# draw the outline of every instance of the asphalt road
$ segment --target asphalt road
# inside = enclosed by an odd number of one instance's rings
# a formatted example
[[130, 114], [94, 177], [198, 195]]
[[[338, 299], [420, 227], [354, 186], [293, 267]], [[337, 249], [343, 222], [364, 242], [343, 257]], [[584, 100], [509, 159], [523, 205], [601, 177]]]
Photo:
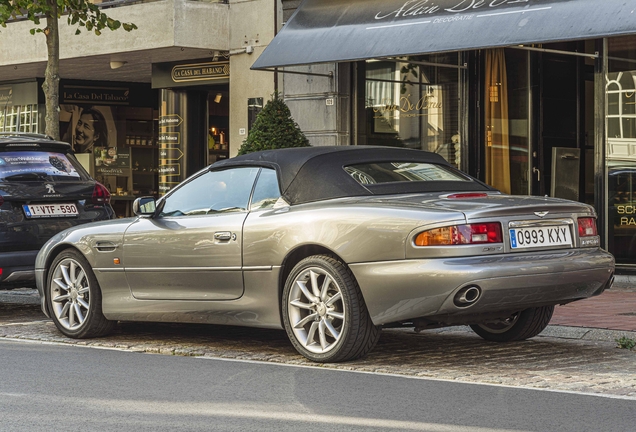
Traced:
[[4, 340], [0, 345], [0, 431], [96, 430], [103, 431], [223, 430], [343, 430], [502, 431], [632, 431], [636, 420], [636, 401], [580, 394], [463, 383], [305, 367], [191, 357], [156, 355], [123, 351]]

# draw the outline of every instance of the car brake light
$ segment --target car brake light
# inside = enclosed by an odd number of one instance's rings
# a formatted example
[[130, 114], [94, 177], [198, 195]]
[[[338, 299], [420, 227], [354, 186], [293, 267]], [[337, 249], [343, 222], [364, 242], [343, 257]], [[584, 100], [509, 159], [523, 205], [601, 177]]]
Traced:
[[4, 203], [4, 199], [0, 194], [0, 205], [1, 207]]
[[484, 193], [455, 193], [457, 194], [452, 194], [447, 196], [446, 198], [455, 199], [477, 198], [483, 198], [488, 197], [488, 194]]
[[95, 205], [101, 205], [108, 204], [111, 198], [111, 194], [105, 186], [98, 182], [96, 182], [95, 185], [92, 196], [92, 203]]
[[579, 237], [597, 236], [598, 235], [595, 218], [578, 218], [578, 227]]
[[433, 246], [448, 245], [471, 244], [496, 243], [501, 243], [503, 237], [500, 223], [479, 223], [477, 224], [472, 224], [452, 226], [428, 230], [421, 233], [416, 236], [415, 241], [415, 246]]

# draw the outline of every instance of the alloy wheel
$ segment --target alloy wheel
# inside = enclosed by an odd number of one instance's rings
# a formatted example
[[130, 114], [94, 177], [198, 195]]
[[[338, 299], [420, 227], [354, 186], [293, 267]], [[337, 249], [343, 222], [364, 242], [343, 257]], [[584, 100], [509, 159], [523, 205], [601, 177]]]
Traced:
[[499, 334], [504, 333], [511, 329], [517, 322], [519, 318], [520, 313], [516, 313], [505, 319], [494, 320], [492, 321], [486, 321], [478, 326], [489, 332], [495, 334]]
[[321, 354], [326, 353], [333, 349], [339, 341], [347, 318], [341, 288], [328, 272], [318, 267], [311, 267], [298, 274], [294, 281], [288, 296], [288, 316], [294, 335], [304, 348], [313, 353]]
[[66, 258], [58, 263], [53, 272], [50, 288], [50, 295], [53, 312], [58, 322], [65, 328], [69, 330], [76, 330], [82, 326], [86, 320], [90, 309], [90, 287], [88, 278], [86, 272], [78, 262], [71, 258]]

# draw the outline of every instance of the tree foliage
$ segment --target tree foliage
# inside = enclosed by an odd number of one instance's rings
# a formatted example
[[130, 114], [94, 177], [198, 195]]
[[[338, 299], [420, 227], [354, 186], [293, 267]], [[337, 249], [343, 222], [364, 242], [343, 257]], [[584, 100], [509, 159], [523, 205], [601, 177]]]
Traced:
[[289, 109], [278, 93], [274, 93], [263, 109], [258, 115], [246, 139], [241, 146], [238, 153], [240, 155], [258, 151], [281, 148], [300, 147], [306, 147], [310, 144], [292, 117]]
[[[9, 21], [18, 19], [31, 21], [37, 26], [30, 30], [31, 34], [42, 33], [46, 36], [48, 57], [43, 86], [46, 102], [46, 133], [59, 140], [59, 35], [58, 20], [66, 14], [68, 26], [76, 26], [75, 35], [81, 34], [82, 27], [98, 36], [106, 29], [115, 30], [122, 28], [128, 32], [138, 28], [134, 23], [124, 23], [111, 18], [100, 10], [98, 6], [87, 0], [0, 0], [0, 26], [5, 27]], [[40, 23], [43, 18], [47, 24], [44, 28], [40, 27]]]
[[[59, 19], [63, 15], [67, 15], [67, 24], [71, 26], [77, 26], [75, 34], [80, 34], [83, 27], [99, 36], [104, 29], [116, 30], [122, 28], [128, 32], [138, 28], [134, 23], [122, 23], [109, 17], [99, 9], [98, 5], [86, 0], [0, 0], [0, 25], [5, 27], [8, 20], [21, 18], [29, 20], [39, 26], [41, 18], [51, 18], [55, 16]], [[31, 34], [47, 32], [47, 28], [32, 28]]]

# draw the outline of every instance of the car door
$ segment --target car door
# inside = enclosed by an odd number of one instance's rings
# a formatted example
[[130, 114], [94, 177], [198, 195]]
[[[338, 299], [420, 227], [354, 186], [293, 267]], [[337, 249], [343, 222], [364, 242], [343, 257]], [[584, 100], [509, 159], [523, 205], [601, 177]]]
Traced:
[[169, 300], [229, 300], [239, 298], [243, 292], [242, 261], [242, 231], [254, 182], [260, 167], [238, 167], [216, 171], [207, 171], [181, 185], [165, 198], [165, 204], [160, 214], [152, 218], [141, 218], [130, 226], [124, 237], [124, 266], [128, 282], [134, 297], [140, 299]]

